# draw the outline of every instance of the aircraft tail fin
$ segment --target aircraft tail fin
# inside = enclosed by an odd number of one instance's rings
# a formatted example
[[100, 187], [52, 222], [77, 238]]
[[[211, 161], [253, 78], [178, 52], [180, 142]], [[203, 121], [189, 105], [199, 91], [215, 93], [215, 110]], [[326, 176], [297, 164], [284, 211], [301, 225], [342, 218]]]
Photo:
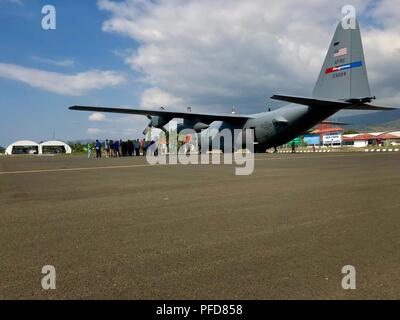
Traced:
[[313, 92], [313, 97], [317, 99], [330, 100], [336, 100], [347, 101], [353, 99], [363, 99], [371, 96], [361, 37], [359, 25], [357, 19], [353, 18], [354, 22], [353, 26], [349, 25], [345, 29], [340, 21], [327, 53], [324, 63]]
[[394, 110], [397, 108], [378, 106], [370, 103], [377, 98], [371, 95], [364, 55], [359, 25], [356, 18], [352, 18], [348, 28], [344, 27], [342, 21], [339, 23], [329, 48], [321, 71], [317, 82], [314, 89], [312, 97], [304, 97], [281, 95], [275, 95], [271, 97], [273, 99], [302, 105], [306, 105], [315, 108], [326, 108], [334, 110], [348, 109], [361, 110]]

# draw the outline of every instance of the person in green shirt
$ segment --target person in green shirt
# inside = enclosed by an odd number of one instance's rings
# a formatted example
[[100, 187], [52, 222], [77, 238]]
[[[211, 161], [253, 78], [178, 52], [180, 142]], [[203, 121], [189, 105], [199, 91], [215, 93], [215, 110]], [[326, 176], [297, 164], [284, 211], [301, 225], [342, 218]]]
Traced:
[[87, 148], [88, 155], [88, 159], [91, 157], [92, 153], [92, 144], [90, 143], [88, 143]]

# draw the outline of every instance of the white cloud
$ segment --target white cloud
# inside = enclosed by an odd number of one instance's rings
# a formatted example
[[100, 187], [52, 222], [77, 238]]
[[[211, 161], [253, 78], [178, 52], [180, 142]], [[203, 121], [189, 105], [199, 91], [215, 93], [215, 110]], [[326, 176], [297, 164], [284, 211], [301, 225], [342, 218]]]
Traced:
[[121, 139], [125, 140], [130, 139], [137, 139], [143, 137], [142, 131], [147, 125], [149, 121], [146, 117], [140, 116], [129, 116], [129, 115], [120, 117], [113, 114], [108, 121], [104, 122], [99, 122], [96, 127], [89, 127], [86, 132], [89, 136], [94, 137], [100, 139], [113, 139], [111, 140]]
[[88, 128], [87, 131], [88, 134], [92, 136], [100, 134], [102, 131], [101, 129], [97, 128]]
[[23, 6], [24, 5], [22, 0], [1, 0], [0, 2], [4, 2], [14, 4], [21, 6]]
[[73, 59], [65, 59], [59, 60], [42, 58], [35, 56], [31, 56], [32, 60], [42, 63], [53, 65], [61, 67], [69, 67], [74, 66], [75, 62]]
[[183, 99], [175, 97], [168, 93], [163, 91], [158, 88], [151, 88], [144, 91], [142, 95], [141, 102], [141, 107], [144, 108], [167, 107], [172, 107], [176, 109], [182, 108], [184, 106]]
[[108, 121], [108, 119], [105, 114], [98, 112], [94, 112], [96, 113], [93, 113], [89, 116], [88, 120], [90, 121], [97, 122], [101, 122]]
[[399, 20], [400, 3], [386, 0], [378, 2], [371, 0], [312, 0], [300, 2], [296, 0], [278, 0], [272, 1], [258, 0], [248, 1], [226, 0], [166, 0], [154, 1], [132, 0], [121, 1], [101, 0], [97, 3], [100, 9], [108, 11], [111, 17], [103, 23], [103, 31], [118, 34], [132, 38], [139, 46], [134, 52], [124, 54], [125, 61], [134, 70], [142, 73], [145, 82], [155, 89], [145, 91], [142, 98], [143, 105], [159, 102], [162, 95], [171, 96], [172, 103], [210, 109], [225, 105], [225, 111], [234, 104], [243, 112], [251, 112], [265, 109], [265, 104], [273, 103], [268, 98], [275, 93], [310, 95], [317, 77], [334, 30], [341, 17], [341, 6], [349, 4], [354, 4], [363, 20], [361, 24], [373, 93], [379, 96], [388, 95], [394, 97], [400, 88], [400, 80], [395, 68], [400, 58], [399, 41]]
[[125, 76], [119, 72], [111, 71], [92, 70], [71, 75], [67, 74], [46, 71], [37, 69], [29, 68], [13, 64], [0, 63], [0, 77], [19, 81], [25, 83], [33, 87], [38, 88], [55, 93], [68, 96], [82, 96], [92, 90], [118, 86], [126, 81]]

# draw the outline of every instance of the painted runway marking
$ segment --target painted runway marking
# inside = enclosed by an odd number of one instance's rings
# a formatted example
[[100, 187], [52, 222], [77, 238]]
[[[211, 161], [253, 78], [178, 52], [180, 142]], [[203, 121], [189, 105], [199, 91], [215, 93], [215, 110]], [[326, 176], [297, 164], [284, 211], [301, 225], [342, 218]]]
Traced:
[[89, 167], [71, 168], [49, 169], [28, 170], [22, 171], [18, 171], [0, 172], [0, 175], [13, 175], [19, 174], [40, 173], [58, 172], [79, 171], [83, 171], [107, 169], [120, 169], [129, 168], [140, 167], [144, 167], [153, 166], [149, 164], [141, 164], [139, 165], [135, 165], [113, 166], [107, 166]]
[[[138, 164], [136, 165], [107, 166], [87, 167], [68, 168], [50, 169], [24, 170], [18, 171], [6, 171], [0, 172], [0, 176], [3, 175], [36, 174], [43, 173], [62, 172], [87, 171], [96, 170], [119, 169], [135, 168], [140, 167], [162, 167], [160, 166], [166, 167], [170, 164], [164, 165]], [[349, 157], [378, 156], [379, 154], [369, 154], [362, 153], [358, 154], [354, 154], [328, 155], [309, 157], [311, 156], [291, 157], [279, 157], [258, 159], [254, 159], [254, 161], [269, 161], [286, 160], [307, 159], [334, 158]], [[380, 153], [381, 157], [384, 153]], [[390, 154], [389, 152], [385, 154]]]

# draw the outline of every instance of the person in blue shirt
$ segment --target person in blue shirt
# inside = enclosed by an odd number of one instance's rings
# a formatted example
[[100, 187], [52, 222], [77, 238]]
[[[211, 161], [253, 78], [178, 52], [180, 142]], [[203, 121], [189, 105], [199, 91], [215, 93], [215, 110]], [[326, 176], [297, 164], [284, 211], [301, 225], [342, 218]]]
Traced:
[[119, 146], [119, 142], [117, 139], [114, 143], [114, 156], [116, 157], [120, 156]]
[[100, 140], [96, 140], [95, 146], [96, 150], [96, 158], [101, 158], [102, 154], [101, 155], [102, 144], [98, 141]]
[[140, 156], [140, 143], [138, 138], [135, 142], [134, 140], [134, 144], [135, 154], [136, 156]]

